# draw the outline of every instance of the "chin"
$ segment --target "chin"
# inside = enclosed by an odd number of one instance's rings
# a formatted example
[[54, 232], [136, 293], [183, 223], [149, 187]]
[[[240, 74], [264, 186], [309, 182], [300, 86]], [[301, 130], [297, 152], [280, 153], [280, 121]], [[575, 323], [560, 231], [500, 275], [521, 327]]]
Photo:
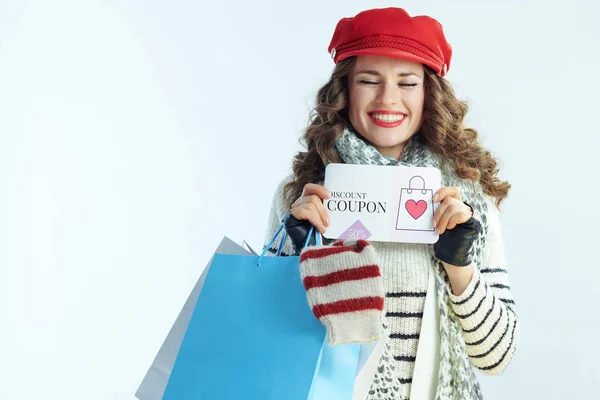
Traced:
[[[362, 137], [375, 147], [382, 148], [392, 148], [400, 145], [409, 140], [412, 135], [410, 132], [410, 127], [406, 126], [402, 126], [396, 129], [382, 128], [369, 123], [363, 124], [352, 125], [356, 128], [357, 125], [360, 129], [357, 130]], [[366, 132], [366, 135], [360, 132]]]
[[400, 145], [406, 142], [411, 136], [407, 136], [401, 135], [403, 136], [394, 135], [394, 137], [389, 137], [385, 138], [380, 136], [375, 138], [372, 140], [367, 137], [366, 139], [372, 144], [377, 147], [386, 148], [392, 148]]

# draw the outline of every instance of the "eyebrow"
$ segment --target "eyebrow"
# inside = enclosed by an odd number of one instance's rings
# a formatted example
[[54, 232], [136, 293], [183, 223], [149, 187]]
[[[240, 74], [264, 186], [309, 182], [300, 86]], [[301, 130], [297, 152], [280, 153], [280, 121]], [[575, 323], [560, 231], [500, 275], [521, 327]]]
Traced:
[[[381, 75], [378, 71], [372, 70], [362, 70], [357, 72], [356, 73], [356, 74], [365, 73], [363, 74], [368, 74], [376, 76], [381, 76]], [[415, 76], [420, 78], [422, 77], [416, 74], [417, 73], [409, 72], [401, 72], [396, 75], [400, 77]]]

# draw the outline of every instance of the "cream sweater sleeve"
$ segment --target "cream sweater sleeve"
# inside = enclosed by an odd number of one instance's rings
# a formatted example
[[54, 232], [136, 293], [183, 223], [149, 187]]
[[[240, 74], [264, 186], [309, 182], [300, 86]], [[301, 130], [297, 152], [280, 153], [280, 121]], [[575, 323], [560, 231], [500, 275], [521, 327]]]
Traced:
[[462, 326], [467, 352], [473, 365], [486, 375], [497, 375], [502, 373], [510, 362], [519, 342], [520, 330], [518, 317], [514, 309], [515, 303], [510, 290], [510, 284], [504, 254], [504, 250], [498, 209], [494, 203], [493, 198], [486, 196], [488, 204], [488, 231], [483, 256], [483, 264], [480, 270], [476, 269], [469, 285], [460, 296], [453, 295], [450, 290], [448, 292], [452, 308]]

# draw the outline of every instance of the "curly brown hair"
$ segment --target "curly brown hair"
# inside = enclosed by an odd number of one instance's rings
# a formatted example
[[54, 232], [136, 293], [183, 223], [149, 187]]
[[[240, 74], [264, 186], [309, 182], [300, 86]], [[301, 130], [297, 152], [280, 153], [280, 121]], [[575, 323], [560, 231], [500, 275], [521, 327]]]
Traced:
[[[511, 185], [497, 177], [499, 170], [496, 159], [477, 142], [478, 134], [476, 129], [464, 127], [464, 119], [468, 111], [467, 103], [457, 99], [454, 91], [450, 83], [436, 74], [430, 67], [424, 65], [424, 83], [425, 99], [423, 113], [423, 122], [419, 131], [421, 140], [435, 153], [441, 156], [443, 161], [454, 160], [454, 172], [461, 178], [465, 178], [480, 184], [485, 193], [496, 198], [497, 208], [507, 196]], [[284, 186], [284, 195], [288, 207], [300, 196], [306, 183], [318, 183], [324, 180], [325, 165], [342, 162], [334, 147], [335, 141], [342, 133], [348, 121], [349, 87], [348, 79], [357, 57], [350, 57], [339, 62], [335, 67], [328, 82], [319, 89], [316, 98], [316, 105], [310, 113], [310, 122], [302, 138], [308, 150], [295, 155], [293, 166], [293, 180]]]

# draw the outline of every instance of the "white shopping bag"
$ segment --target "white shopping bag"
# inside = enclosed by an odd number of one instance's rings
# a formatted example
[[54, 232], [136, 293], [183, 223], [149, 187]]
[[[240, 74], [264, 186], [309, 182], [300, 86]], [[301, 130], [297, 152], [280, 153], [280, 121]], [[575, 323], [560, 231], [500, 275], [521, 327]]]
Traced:
[[[411, 400], [434, 400], [436, 394], [439, 370], [440, 350], [439, 315], [438, 297], [436, 286], [436, 277], [432, 265], [429, 269], [428, 286], [422, 323], [417, 350], [410, 396]], [[378, 340], [379, 341], [360, 345], [359, 367], [356, 378], [352, 400], [363, 400], [367, 397], [381, 358], [385, 350], [385, 336]]]
[[[135, 394], [136, 397], [141, 400], [161, 400], [168, 382], [174, 364], [186, 331], [208, 272], [212, 257], [198, 280], [156, 356], [153, 362]], [[225, 236], [214, 253], [225, 254], [250, 255], [250, 253], [242, 247]]]
[[381, 337], [378, 341], [360, 345], [359, 365], [356, 378], [355, 378], [353, 395], [352, 400], [363, 400], [367, 398], [370, 389], [381, 358], [385, 349], [385, 337]]
[[433, 198], [433, 190], [428, 188], [424, 178], [420, 176], [416, 175], [410, 179], [408, 188], [402, 188], [400, 197], [396, 227], [397, 230], [417, 231], [434, 231], [433, 224], [434, 211]]
[[439, 320], [440, 316], [436, 283], [436, 278], [433, 264], [429, 268], [428, 288], [425, 302], [424, 311], [413, 374], [410, 396], [411, 400], [434, 400], [436, 395], [439, 371], [440, 353], [440, 343]]

